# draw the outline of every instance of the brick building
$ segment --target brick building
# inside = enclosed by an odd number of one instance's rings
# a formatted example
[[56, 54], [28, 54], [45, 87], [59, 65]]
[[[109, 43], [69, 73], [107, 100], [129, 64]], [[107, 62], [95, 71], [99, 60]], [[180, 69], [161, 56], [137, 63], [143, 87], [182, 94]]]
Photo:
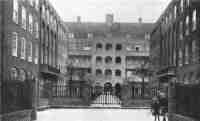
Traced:
[[[19, 121], [24, 120], [28, 121], [32, 120], [36, 118], [37, 100], [40, 104], [40, 98], [38, 99], [37, 97], [42, 97], [43, 89], [44, 87], [51, 88], [51, 86], [59, 80], [66, 80], [63, 75], [66, 71], [64, 67], [66, 63], [62, 61], [67, 59], [66, 49], [67, 45], [66, 36], [65, 36], [67, 31], [62, 22], [60, 18], [48, 1], [42, 0], [1, 0], [0, 3], [0, 58], [0, 81], [1, 81], [0, 85], [1, 89], [0, 114], [2, 114], [2, 120], [5, 121], [11, 120], [11, 119]], [[48, 80], [49, 77], [55, 77], [55, 80], [50, 80], [50, 84], [43, 83], [42, 84], [43, 80]], [[52, 95], [46, 95], [48, 101]], [[45, 91], [51, 94], [52, 90], [53, 89]]]
[[200, 1], [196, 0], [172, 0], [167, 7], [156, 23], [155, 27], [151, 34], [151, 52], [152, 66], [155, 67], [155, 76], [154, 81], [158, 80], [158, 83], [160, 90], [167, 94], [169, 102], [168, 104], [169, 112], [169, 121], [183, 121], [200, 120], [200, 110], [198, 109], [200, 96], [197, 92], [199, 91], [200, 73], [200, 55], [199, 30], [199, 26], [200, 18], [199, 20], [200, 6]]
[[[152, 23], [143, 23], [141, 18], [138, 23], [121, 23], [115, 22], [113, 14], [107, 14], [105, 18], [105, 22], [100, 23], [90, 22], [82, 22], [80, 17], [77, 18], [77, 22], [66, 22], [66, 26], [68, 27], [69, 31], [69, 45], [68, 49], [69, 55], [69, 59], [73, 64], [74, 71], [73, 74], [73, 81], [78, 80], [85, 79], [81, 77], [84, 77], [91, 81], [92, 88], [93, 87], [99, 88], [95, 90], [94, 88], [92, 92], [101, 93], [105, 90], [105, 85], [110, 85], [111, 89], [113, 93], [117, 92], [117, 88], [122, 88], [122, 86], [128, 83], [133, 86], [128, 86], [128, 93], [123, 93], [129, 98], [134, 98], [142, 96], [142, 81], [140, 73], [136, 73], [138, 69], [143, 67], [143, 66], [147, 68], [148, 64], [149, 54], [149, 37], [148, 32], [150, 32], [153, 25]], [[147, 85], [148, 80], [146, 75], [144, 84]], [[73, 92], [78, 95], [80, 91]]]
[[39, 98], [38, 103], [39, 107], [42, 106], [46, 106], [50, 104], [50, 100], [52, 99], [55, 94], [57, 90], [57, 84], [61, 82], [66, 84], [66, 76], [65, 78], [66, 70], [67, 50], [67, 35], [66, 37], [67, 30], [64, 25], [61, 19], [49, 1], [44, 0], [40, 0], [40, 40], [41, 38], [39, 49], [40, 47], [40, 58], [39, 63], [40, 61], [39, 70], [39, 79], [38, 88], [39, 92], [38, 94]]

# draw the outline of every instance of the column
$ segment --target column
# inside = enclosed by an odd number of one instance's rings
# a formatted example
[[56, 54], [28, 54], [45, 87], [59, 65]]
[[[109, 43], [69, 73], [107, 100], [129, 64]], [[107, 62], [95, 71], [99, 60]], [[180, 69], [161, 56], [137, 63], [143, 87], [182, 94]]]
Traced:
[[169, 83], [168, 96], [168, 109], [169, 117], [168, 115], [169, 121], [173, 120], [172, 117], [173, 119], [172, 114], [175, 113], [176, 113], [176, 101], [175, 97], [176, 93], [176, 86], [174, 82], [175, 82], [176, 78], [174, 77], [170, 79], [168, 83]]

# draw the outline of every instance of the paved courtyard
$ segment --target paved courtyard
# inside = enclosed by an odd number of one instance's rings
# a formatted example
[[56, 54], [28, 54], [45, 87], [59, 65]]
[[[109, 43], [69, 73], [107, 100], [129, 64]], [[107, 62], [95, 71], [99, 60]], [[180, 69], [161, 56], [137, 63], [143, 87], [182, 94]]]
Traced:
[[154, 117], [152, 117], [150, 110], [146, 109], [49, 109], [51, 110], [42, 111], [38, 112], [38, 120], [36, 121], [154, 121]]

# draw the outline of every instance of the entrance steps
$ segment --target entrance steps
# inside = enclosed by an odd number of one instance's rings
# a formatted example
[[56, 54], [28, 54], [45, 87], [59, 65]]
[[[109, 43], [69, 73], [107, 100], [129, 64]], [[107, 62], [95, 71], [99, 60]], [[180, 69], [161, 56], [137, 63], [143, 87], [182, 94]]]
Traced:
[[118, 96], [112, 95], [108, 92], [104, 94], [102, 94], [99, 96], [92, 102], [91, 107], [121, 107], [121, 102], [122, 104], [121, 100], [117, 97]]

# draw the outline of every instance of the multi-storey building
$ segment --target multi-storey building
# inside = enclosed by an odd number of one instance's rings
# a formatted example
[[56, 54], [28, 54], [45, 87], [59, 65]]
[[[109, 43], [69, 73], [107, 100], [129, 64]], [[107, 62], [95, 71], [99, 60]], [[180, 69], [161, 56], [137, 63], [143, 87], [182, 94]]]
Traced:
[[153, 64], [156, 69], [156, 74], [158, 82], [161, 87], [166, 89], [170, 93], [165, 92], [168, 96], [169, 104], [168, 102], [169, 114], [169, 121], [179, 121], [186, 120], [184, 121], [199, 120], [200, 118], [200, 111], [198, 107], [200, 105], [199, 100], [200, 95], [198, 94], [199, 88], [198, 86], [200, 81], [200, 58], [199, 25], [200, 5], [200, 1], [196, 0], [172, 0], [166, 9], [160, 17], [156, 23], [155, 27], [151, 34], [151, 50], [152, 54]]
[[[120, 23], [114, 22], [114, 16], [111, 14], [106, 15], [106, 19], [105, 23], [86, 22], [82, 22], [80, 17], [77, 18], [77, 22], [66, 22], [66, 25], [69, 29], [69, 48], [68, 46], [69, 60], [73, 61], [74, 71], [73, 76], [73, 80], [78, 80], [83, 79], [82, 76], [86, 76], [92, 80], [92, 87], [104, 87], [110, 85], [112, 91], [118, 88], [118, 89], [127, 82], [132, 83], [132, 87], [129, 90], [129, 94], [134, 97], [141, 96], [142, 91], [142, 87], [141, 85], [142, 81], [141, 76], [137, 73], [139, 68], [144, 68], [144, 64], [148, 63], [149, 51], [149, 37], [148, 33], [154, 25], [150, 23], [142, 23], [142, 19], [139, 19], [139, 23]], [[148, 80], [145, 76], [145, 84]], [[139, 84], [133, 84], [134, 82]]]
[[[1, 84], [2, 90], [2, 105], [1, 107], [3, 115], [3, 120], [9, 120], [9, 118], [15, 118], [21, 120], [20, 117], [24, 120], [31, 120], [30, 116], [34, 117], [35, 112], [36, 108], [35, 91], [35, 87], [36, 81], [38, 77], [38, 73], [39, 65], [38, 66], [39, 53], [38, 49], [40, 40], [39, 37], [39, 12], [37, 7], [38, 3], [33, 1], [11, 0], [4, 0], [0, 2], [1, 10], [1, 25], [0, 23], [1, 29], [1, 72], [1, 76], [2, 86]], [[6, 114], [12, 112], [14, 113], [8, 115]]]
[[[4, 121], [11, 120], [15, 120], [19, 121], [23, 120], [30, 121], [36, 117], [37, 102], [36, 97], [39, 96], [39, 103], [44, 96], [47, 101], [52, 97], [52, 88], [54, 83], [57, 83], [58, 80], [66, 80], [63, 75], [66, 71], [64, 67], [66, 63], [63, 61], [67, 59], [67, 52], [66, 29], [63, 24], [61, 19], [53, 8], [48, 1], [44, 0], [1, 0], [0, 3], [0, 60], [0, 82], [1, 97], [0, 106], [0, 112]], [[45, 91], [43, 90], [45, 87]]]
[[49, 1], [45, 0], [40, 0], [40, 29], [40, 40], [41, 38], [39, 49], [40, 47], [40, 61], [39, 59], [40, 64], [39, 73], [40, 71], [39, 80], [39, 99], [38, 101], [40, 106], [48, 105], [50, 100], [52, 99], [54, 93], [56, 93], [56, 89], [52, 88], [55, 86], [55, 88], [58, 82], [66, 83], [65, 80], [66, 67], [65, 66], [67, 58], [67, 38], [66, 34], [67, 30], [63, 24], [62, 20], [61, 19]]

